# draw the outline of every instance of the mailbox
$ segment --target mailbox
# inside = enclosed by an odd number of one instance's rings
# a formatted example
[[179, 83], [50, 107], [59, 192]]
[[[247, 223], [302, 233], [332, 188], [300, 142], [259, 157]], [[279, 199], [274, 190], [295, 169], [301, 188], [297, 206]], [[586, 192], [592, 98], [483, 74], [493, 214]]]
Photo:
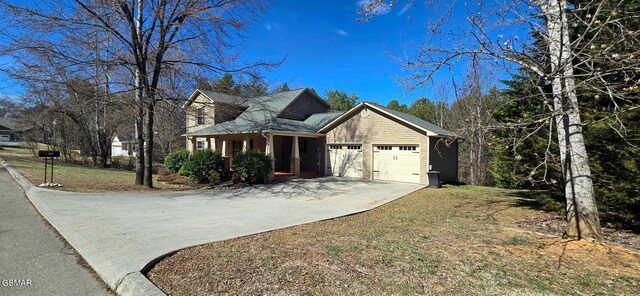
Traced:
[[60, 157], [60, 151], [56, 150], [39, 150], [38, 153], [38, 157]]
[[[49, 184], [53, 183], [54, 157], [60, 157], [60, 151], [56, 150], [38, 150], [38, 157], [43, 158], [44, 158], [45, 162], [44, 171], [44, 184]], [[47, 174], [48, 160], [50, 159], [51, 172], [50, 175], [50, 181], [51, 182], [47, 183]]]

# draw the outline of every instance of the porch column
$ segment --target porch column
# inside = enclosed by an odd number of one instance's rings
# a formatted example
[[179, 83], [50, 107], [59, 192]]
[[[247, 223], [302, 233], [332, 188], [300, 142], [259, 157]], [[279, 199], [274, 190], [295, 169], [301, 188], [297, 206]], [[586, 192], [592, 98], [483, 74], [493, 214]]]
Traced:
[[227, 153], [228, 149], [227, 151], [227, 142], [229, 141], [225, 140], [222, 140], [221, 151], [221, 153], [223, 157], [227, 157], [228, 156]]
[[250, 141], [248, 136], [245, 136], [245, 137], [243, 141], [242, 151], [245, 152], [249, 150], [250, 148]]
[[208, 151], [209, 150], [215, 150], [213, 149], [212, 148], [211, 141], [211, 137], [207, 136], [206, 139], [206, 143]]
[[300, 176], [300, 158], [299, 153], [298, 136], [293, 136], [292, 149], [290, 167], [290, 172], [294, 174], [296, 178]]
[[194, 153], [197, 152], [197, 139], [194, 135], [194, 137], [191, 137], [191, 145], [192, 151], [190, 152]]
[[227, 148], [228, 140], [221, 140], [221, 154], [224, 160], [224, 169], [225, 171], [229, 171], [230, 169], [230, 159], [228, 155], [227, 156], [228, 150]]
[[271, 171], [269, 177], [269, 181], [273, 181], [275, 178], [274, 172], [275, 168], [274, 148], [273, 143], [273, 135], [269, 133], [267, 139], [265, 150], [265, 153], [271, 156]]

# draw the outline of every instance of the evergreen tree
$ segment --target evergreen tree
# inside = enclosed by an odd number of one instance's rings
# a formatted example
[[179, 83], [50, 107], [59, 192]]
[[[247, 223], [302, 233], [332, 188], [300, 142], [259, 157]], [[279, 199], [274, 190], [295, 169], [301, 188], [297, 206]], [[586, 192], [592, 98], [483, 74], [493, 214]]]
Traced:
[[290, 91], [290, 89], [287, 83], [286, 82], [281, 85], [275, 88], [272, 93], [277, 94], [275, 93], [280, 93], [288, 91]]
[[414, 116], [424, 120], [428, 122], [435, 123], [439, 122], [437, 107], [434, 103], [429, 100], [425, 98], [420, 98], [413, 101], [408, 109], [408, 113]]
[[340, 91], [336, 90], [330, 90], [326, 92], [327, 103], [332, 106], [331, 111], [345, 111], [349, 110], [355, 106], [358, 99], [358, 96], [355, 94], [349, 95], [343, 90]]
[[399, 101], [394, 99], [395, 100], [391, 100], [387, 105], [387, 108], [398, 111], [407, 113], [408, 112], [408, 108], [405, 104], [401, 104]]

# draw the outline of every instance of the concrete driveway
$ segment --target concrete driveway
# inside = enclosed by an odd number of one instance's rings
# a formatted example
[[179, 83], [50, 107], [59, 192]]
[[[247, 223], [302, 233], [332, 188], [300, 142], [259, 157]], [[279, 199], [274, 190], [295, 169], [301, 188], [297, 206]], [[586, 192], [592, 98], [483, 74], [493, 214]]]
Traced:
[[258, 186], [243, 189], [193, 192], [125, 193], [94, 194], [61, 192], [34, 187], [9, 167], [16, 179], [25, 189], [32, 202], [49, 221], [78, 251], [111, 288], [122, 294], [156, 294], [160, 292], [139, 272], [152, 265], [156, 258], [186, 247], [342, 216], [371, 209], [422, 188], [419, 184], [356, 180], [332, 177], [291, 181], [287, 183]]

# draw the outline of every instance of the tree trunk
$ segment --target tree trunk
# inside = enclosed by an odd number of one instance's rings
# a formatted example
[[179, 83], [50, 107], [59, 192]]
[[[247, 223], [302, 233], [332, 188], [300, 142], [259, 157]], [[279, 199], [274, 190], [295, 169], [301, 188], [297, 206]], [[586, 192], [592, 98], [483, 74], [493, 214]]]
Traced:
[[144, 114], [144, 103], [141, 84], [141, 78], [138, 70], [136, 70], [136, 111], [135, 130], [137, 145], [136, 167], [135, 170], [136, 174], [135, 183], [137, 185], [143, 185], [145, 172], [144, 169], [145, 150], [144, 147], [144, 122], [143, 118]]
[[[144, 166], [145, 153], [143, 120], [144, 114], [144, 101], [142, 83], [143, 78], [140, 69], [140, 65], [136, 65], [135, 78], [136, 102], [137, 106], [136, 115], [136, 121], [135, 123], [137, 146], [136, 172], [135, 185], [143, 185], [145, 175]], [[142, 0], [138, 0], [137, 5], [137, 12], [135, 24], [136, 29], [135, 34], [135, 39], [142, 40], [141, 36], [142, 32], [141, 28], [142, 22], [141, 20], [142, 16], [141, 9], [142, 11]]]
[[147, 144], [145, 148], [146, 150], [146, 172], [144, 180], [144, 184], [150, 188], [153, 188], [153, 181], [152, 177], [153, 171], [153, 154], [154, 136], [154, 132], [153, 128], [154, 124], [154, 104], [156, 98], [150, 97], [147, 107], [147, 113], [146, 132]]
[[572, 59], [566, 13], [566, 0], [550, 0], [539, 4], [542, 10], [547, 15], [548, 41], [553, 77], [552, 85], [554, 104], [555, 120], [565, 183], [565, 189], [567, 220], [567, 236], [576, 239], [591, 238], [599, 241], [603, 240], [603, 235], [601, 230], [586, 149], [582, 132], [581, 123], [573, 73]]

